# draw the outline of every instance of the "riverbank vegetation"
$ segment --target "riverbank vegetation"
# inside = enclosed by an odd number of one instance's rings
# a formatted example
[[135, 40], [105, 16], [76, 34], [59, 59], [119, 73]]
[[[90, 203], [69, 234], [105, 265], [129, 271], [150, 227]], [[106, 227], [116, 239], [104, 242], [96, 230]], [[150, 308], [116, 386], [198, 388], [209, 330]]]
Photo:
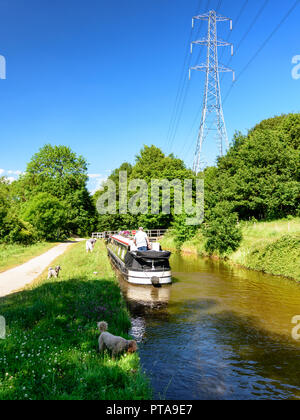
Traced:
[[[271, 224], [260, 223], [290, 218], [291, 222], [282, 224], [292, 230], [293, 220], [300, 216], [300, 114], [290, 114], [264, 120], [246, 134], [235, 133], [231, 146], [225, 156], [218, 158], [216, 166], [207, 168], [197, 176], [205, 182], [205, 204], [204, 223], [200, 226], [187, 226], [184, 215], [174, 214], [174, 191], [171, 190], [171, 214], [165, 216], [162, 210], [162, 197], [160, 197], [160, 214], [130, 216], [120, 214], [100, 216], [98, 225], [100, 230], [135, 228], [138, 224], [148, 228], [162, 227], [171, 229], [172, 233], [162, 241], [167, 248], [169, 243], [177, 249], [196, 249], [198, 254], [229, 258], [248, 267], [294, 277], [298, 275], [293, 267], [299, 266], [299, 231], [293, 232], [287, 231], [285, 237], [275, 240], [276, 233]], [[188, 179], [196, 180], [195, 174], [187, 169], [182, 161], [172, 155], [166, 156], [157, 148], [153, 146], [144, 148], [137, 157], [134, 166], [125, 163], [113, 172], [110, 179], [118, 183], [119, 173], [124, 170], [128, 171], [129, 179], [144, 179], [149, 189], [148, 208], [150, 214], [151, 183], [153, 179], [181, 180]], [[254, 226], [269, 226], [271, 238], [267, 230], [261, 229], [258, 242], [249, 235]], [[290, 251], [291, 259], [288, 263], [282, 253], [285, 248]], [[105, 187], [95, 194], [95, 200], [105, 193]], [[248, 250], [249, 240], [254, 244]], [[117, 209], [121, 206], [118, 200]]]
[[[300, 218], [288, 218], [288, 219], [269, 222], [242, 222], [240, 226], [242, 237], [241, 243], [235, 252], [220, 253], [216, 252], [212, 254], [207, 251], [206, 240], [200, 229], [192, 239], [181, 244], [180, 248], [182, 252], [194, 254], [205, 257], [213, 256], [217, 258], [224, 258], [231, 262], [245, 267], [251, 269], [265, 272], [270, 274], [279, 275], [295, 279], [300, 281], [300, 222]], [[170, 230], [161, 242], [164, 248], [175, 251], [179, 249], [175, 240], [176, 236], [174, 231]]]
[[4, 177], [0, 178], [0, 243], [18, 244], [29, 245], [41, 241], [55, 241], [63, 240], [73, 235], [83, 236], [89, 235], [95, 225], [96, 211], [92, 198], [87, 188], [87, 163], [82, 156], [78, 156], [67, 147], [46, 145], [36, 153], [28, 164], [25, 173], [16, 181], [9, 183]]
[[109, 354], [100, 355], [97, 351], [98, 332], [96, 323], [104, 319], [108, 323], [110, 332], [129, 338], [130, 319], [117, 282], [107, 257], [104, 244], [98, 242], [93, 253], [87, 255], [83, 243], [75, 244], [62, 256], [55, 261], [54, 265], [58, 264], [64, 267], [58, 280], [46, 280], [47, 276], [46, 272], [32, 285], [20, 292], [0, 300], [0, 312], [7, 320], [7, 338], [0, 341], [0, 399], [69, 400], [106, 400], [145, 399], [151, 397], [148, 381], [140, 370], [138, 354], [125, 355], [113, 361]]
[[[140, 225], [150, 229], [161, 228], [172, 228], [177, 249], [184, 248], [187, 241], [203, 246], [206, 254], [227, 257], [233, 255], [240, 249], [247, 237], [245, 222], [258, 223], [300, 217], [300, 113], [280, 116], [263, 121], [246, 134], [236, 133], [225, 156], [218, 158], [215, 166], [209, 167], [196, 176], [181, 160], [173, 155], [166, 155], [156, 146], [145, 146], [136, 157], [134, 164], [125, 162], [111, 174], [99, 190], [92, 197], [87, 188], [87, 163], [83, 157], [78, 156], [65, 146], [45, 146], [32, 158], [21, 178], [10, 185], [3, 177], [0, 181], [0, 243], [17, 243], [28, 244], [46, 240], [62, 240], [71, 235], [86, 236], [95, 231], [136, 229]], [[193, 198], [195, 203], [197, 177], [205, 182], [205, 204], [204, 221], [201, 226], [190, 226], [186, 224], [186, 215], [174, 212], [174, 203], [179, 201], [172, 186], [170, 190], [170, 212], [164, 207], [162, 193], [159, 194], [159, 207], [153, 212], [151, 200], [154, 180], [180, 181], [191, 180], [193, 187]], [[111, 180], [115, 186], [116, 204], [111, 208], [107, 207], [107, 214], [97, 214], [96, 205], [107, 193]], [[126, 172], [127, 185], [137, 179], [136, 188], [126, 191], [127, 201], [137, 209], [135, 214], [128, 212], [126, 198], [124, 203], [124, 193], [120, 187], [120, 174]], [[266, 252], [249, 254], [252, 261], [244, 259], [243, 263], [247, 266], [263, 267], [261, 261], [276, 250], [271, 247]], [[298, 247], [298, 232], [291, 240], [292, 247]], [[146, 188], [146, 195], [136, 196], [141, 189], [141, 182]], [[269, 265], [267, 270], [282, 271]]]

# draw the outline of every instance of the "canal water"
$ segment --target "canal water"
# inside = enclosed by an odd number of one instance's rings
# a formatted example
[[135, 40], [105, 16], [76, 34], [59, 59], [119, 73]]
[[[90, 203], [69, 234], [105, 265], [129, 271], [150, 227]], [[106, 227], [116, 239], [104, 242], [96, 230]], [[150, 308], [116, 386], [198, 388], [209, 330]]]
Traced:
[[218, 399], [300, 399], [300, 342], [292, 339], [292, 318], [300, 314], [300, 284], [284, 278], [271, 276], [230, 266], [226, 263], [213, 261], [192, 256], [184, 256], [174, 254], [171, 263], [174, 280], [174, 285], [160, 288], [133, 286], [120, 279], [120, 284], [132, 315], [132, 334], [138, 342], [142, 366], [151, 380], [155, 399]]

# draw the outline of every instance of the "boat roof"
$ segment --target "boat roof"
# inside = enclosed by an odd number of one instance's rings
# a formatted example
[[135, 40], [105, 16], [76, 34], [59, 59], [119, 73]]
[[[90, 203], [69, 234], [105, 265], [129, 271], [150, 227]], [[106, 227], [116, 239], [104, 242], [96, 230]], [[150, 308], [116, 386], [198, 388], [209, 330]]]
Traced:
[[119, 242], [124, 245], [130, 246], [132, 243], [132, 239], [124, 237], [125, 236], [117, 235], [113, 235], [111, 238]]

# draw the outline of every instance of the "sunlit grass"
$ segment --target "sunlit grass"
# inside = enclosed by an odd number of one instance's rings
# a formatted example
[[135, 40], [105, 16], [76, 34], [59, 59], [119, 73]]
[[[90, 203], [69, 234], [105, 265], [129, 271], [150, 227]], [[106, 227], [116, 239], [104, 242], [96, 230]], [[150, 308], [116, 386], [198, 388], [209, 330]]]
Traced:
[[0, 244], [0, 272], [2, 272], [9, 269], [22, 264], [26, 262], [32, 258], [36, 257], [42, 254], [58, 244], [55, 243], [47, 243], [43, 242], [27, 246], [23, 245], [13, 244]]
[[100, 355], [97, 350], [98, 331], [96, 325], [98, 321], [104, 320], [108, 322], [110, 332], [128, 338], [130, 319], [116, 280], [107, 257], [104, 244], [98, 242], [93, 254], [86, 255], [84, 243], [74, 245], [54, 263], [62, 266], [61, 277], [57, 280], [46, 280], [46, 272], [32, 285], [22, 292], [0, 300], [0, 314], [6, 317], [7, 325], [7, 339], [0, 341], [0, 399], [53, 399], [100, 399], [145, 399], [150, 397], [148, 382], [140, 368], [138, 355], [125, 355], [113, 361], [109, 354]]
[[300, 233], [300, 218], [296, 218], [289, 220], [280, 220], [272, 222], [267, 222], [245, 223], [242, 226], [243, 234], [245, 241], [250, 241], [256, 239], [254, 238], [261, 239], [262, 237], [265, 239], [273, 239], [281, 237], [284, 234], [291, 234]]
[[242, 225], [243, 239], [239, 249], [233, 254], [228, 257], [233, 262], [244, 266], [251, 269], [257, 270], [276, 275], [280, 275], [293, 278], [300, 281], [300, 218], [295, 218], [290, 220], [282, 220], [271, 222], [247, 223]]
[[[236, 252], [226, 255], [227, 259], [232, 262], [254, 270], [262, 271], [270, 274], [279, 275], [292, 278], [300, 281], [300, 218], [291, 218], [270, 222], [242, 222], [241, 225], [243, 237], [242, 241]], [[199, 230], [195, 237], [183, 244], [181, 248], [182, 252], [192, 253], [201, 256], [207, 257], [208, 255], [205, 250], [205, 239]], [[172, 231], [169, 231], [161, 243], [165, 249], [174, 250], [176, 247]]]

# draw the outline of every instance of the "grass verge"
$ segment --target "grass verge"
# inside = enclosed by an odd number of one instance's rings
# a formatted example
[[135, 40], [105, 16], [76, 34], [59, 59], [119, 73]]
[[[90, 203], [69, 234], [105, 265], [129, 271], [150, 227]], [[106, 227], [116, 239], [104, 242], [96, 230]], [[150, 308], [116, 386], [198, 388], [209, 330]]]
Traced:
[[[242, 224], [242, 229], [243, 239], [237, 251], [231, 254], [225, 255], [225, 257], [228, 261], [242, 266], [251, 269], [264, 272], [275, 275], [279, 275], [295, 279], [300, 281], [300, 218], [296, 218], [289, 220], [282, 220], [271, 222], [248, 222]], [[201, 256], [207, 257], [209, 256], [205, 250], [205, 239], [199, 230], [195, 237], [184, 243], [181, 248], [182, 252], [195, 254]], [[176, 245], [171, 231], [166, 236], [161, 242], [162, 245], [165, 249], [176, 250]], [[216, 258], [220, 255], [212, 255]]]
[[280, 275], [300, 281], [300, 219], [297, 218], [289, 220], [282, 220], [271, 222], [251, 223], [247, 223], [242, 226], [243, 239], [240, 248], [234, 253], [228, 256], [229, 260], [244, 267], [276, 275]]
[[104, 244], [98, 241], [93, 254], [86, 255], [84, 243], [74, 245], [62, 256], [57, 259], [54, 265], [59, 264], [63, 268], [59, 280], [46, 280], [46, 273], [23, 291], [0, 300], [0, 314], [5, 317], [7, 325], [7, 336], [5, 340], [0, 340], [0, 400], [8, 400], [130, 400], [147, 399], [151, 397], [148, 381], [141, 371], [138, 354], [122, 356], [118, 359], [112, 360], [109, 354], [100, 355], [97, 351], [97, 342], [99, 334], [96, 327], [97, 322], [103, 320], [108, 322], [110, 332], [127, 338], [130, 325], [130, 319], [116, 279], [107, 257]]
[[43, 254], [45, 252], [57, 245], [56, 243], [49, 243], [44, 242], [26, 246], [24, 245], [12, 244], [0, 244], [0, 273], [14, 267], [22, 264], [33, 258]]

